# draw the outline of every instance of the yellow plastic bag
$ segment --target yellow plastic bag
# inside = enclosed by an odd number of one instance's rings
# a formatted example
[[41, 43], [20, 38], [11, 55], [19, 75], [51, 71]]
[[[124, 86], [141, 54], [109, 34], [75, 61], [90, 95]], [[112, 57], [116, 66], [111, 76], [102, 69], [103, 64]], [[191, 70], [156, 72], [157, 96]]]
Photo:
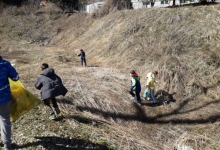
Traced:
[[24, 88], [23, 84], [19, 81], [17, 81], [15, 82], [10, 79], [9, 80], [10, 86], [12, 94], [12, 99], [10, 109], [11, 109], [10, 116], [11, 121], [14, 122], [21, 116], [23, 115], [32, 109], [37, 106], [41, 103], [41, 100], [39, 99], [26, 89]]

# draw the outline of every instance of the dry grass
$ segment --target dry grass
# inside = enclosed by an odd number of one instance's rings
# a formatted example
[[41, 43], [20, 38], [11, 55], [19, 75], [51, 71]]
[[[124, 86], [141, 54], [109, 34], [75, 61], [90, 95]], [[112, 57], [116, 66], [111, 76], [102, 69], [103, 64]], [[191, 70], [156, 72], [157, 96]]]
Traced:
[[[95, 130], [91, 134], [92, 141], [101, 134], [111, 143], [117, 145], [115, 149], [143, 149], [156, 150], [185, 149], [206, 150], [219, 149], [219, 103], [220, 97], [219, 93], [220, 61], [219, 45], [220, 35], [220, 5], [189, 7], [169, 9], [148, 9], [116, 11], [106, 16], [94, 18], [86, 14], [79, 14], [67, 15], [37, 10], [33, 10], [30, 14], [17, 13], [25, 8], [13, 8], [14, 12], [11, 14], [7, 7], [0, 16], [1, 24], [0, 35], [3, 39], [0, 43], [2, 48], [0, 54], [5, 58], [16, 63], [16, 67], [21, 76], [21, 80], [32, 93], [39, 96], [39, 92], [33, 86], [36, 78], [39, 73], [39, 67], [42, 62], [47, 62], [62, 78], [65, 85], [69, 91], [66, 98], [59, 97], [59, 103], [63, 111], [68, 117], [78, 113], [104, 124], [110, 128], [111, 132], [104, 130]], [[159, 70], [159, 83], [155, 90], [162, 106], [151, 107], [151, 102], [143, 101], [144, 105], [140, 108], [130, 101], [127, 91], [129, 87], [129, 72], [133, 68], [141, 77], [143, 92], [147, 72], [154, 70]], [[80, 61], [77, 54], [82, 47], [86, 51], [89, 68], [80, 67]], [[75, 120], [70, 117], [67, 122], [75, 129], [80, 128]], [[168, 104], [163, 103], [164, 99], [169, 100]]]

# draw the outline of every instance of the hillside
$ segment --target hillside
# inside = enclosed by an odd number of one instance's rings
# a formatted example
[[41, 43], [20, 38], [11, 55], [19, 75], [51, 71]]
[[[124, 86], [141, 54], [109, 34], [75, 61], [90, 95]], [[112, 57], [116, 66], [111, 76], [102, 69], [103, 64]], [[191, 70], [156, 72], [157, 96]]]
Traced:
[[[41, 63], [47, 62], [63, 80], [64, 84], [70, 92], [64, 97], [57, 97], [62, 113], [55, 122], [48, 119], [47, 109], [42, 104], [17, 120], [13, 125], [13, 137], [14, 149], [81, 149], [103, 149], [126, 150], [130, 149], [139, 150], [192, 150], [215, 150], [220, 149], [220, 114], [220, 33], [220, 5], [198, 6], [191, 6], [175, 8], [163, 8], [115, 11], [105, 16], [101, 12], [94, 14], [62, 14], [53, 4], [43, 8], [31, 4], [20, 7], [8, 7], [0, 11], [0, 44], [1, 48], [0, 55], [5, 59], [15, 64], [21, 81], [29, 91], [39, 97], [39, 91], [35, 89], [34, 84], [40, 69]], [[151, 101], [143, 101], [143, 106], [138, 106], [131, 100], [127, 91], [130, 84], [129, 73], [133, 68], [141, 77], [142, 91], [143, 95], [146, 75], [149, 71], [159, 70], [158, 84], [155, 93], [161, 106], [153, 107]], [[80, 67], [80, 59], [77, 55], [80, 49], [86, 51], [88, 67]], [[164, 103], [165, 99], [169, 103]]]

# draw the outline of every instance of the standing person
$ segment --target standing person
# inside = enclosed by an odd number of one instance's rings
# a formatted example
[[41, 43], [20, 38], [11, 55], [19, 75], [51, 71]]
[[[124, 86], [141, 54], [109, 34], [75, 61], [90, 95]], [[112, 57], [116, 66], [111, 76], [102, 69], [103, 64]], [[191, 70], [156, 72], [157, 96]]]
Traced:
[[82, 50], [84, 49], [81, 49], [79, 54], [77, 55], [80, 56], [81, 56], [81, 64], [83, 67], [83, 61], [85, 65], [86, 66], [87, 66], [86, 61], [86, 57], [85, 59], [86, 56], [84, 51]]
[[[49, 65], [45, 63], [44, 62], [41, 66], [41, 71], [42, 71], [38, 77], [35, 84], [36, 89], [41, 90], [41, 98], [45, 105], [49, 107], [51, 110], [50, 116], [49, 119], [53, 121], [60, 112], [60, 110], [57, 104], [56, 99], [55, 97], [61, 95], [65, 96], [66, 92], [67, 94], [67, 90], [64, 86], [61, 79], [58, 75], [57, 76], [52, 68], [49, 68]], [[50, 102], [52, 102], [53, 109], [52, 107], [51, 107]], [[54, 107], [55, 113], [53, 110]], [[56, 116], [55, 114], [56, 111]]]
[[131, 84], [129, 92], [132, 96], [132, 99], [137, 99], [137, 103], [140, 107], [142, 105], [140, 95], [141, 89], [140, 78], [137, 73], [133, 70], [130, 71]]
[[10, 113], [11, 95], [10, 87], [8, 78], [13, 79], [11, 80], [15, 81], [19, 80], [19, 76], [14, 67], [7, 61], [2, 59], [1, 55], [0, 57], [0, 119], [1, 137], [2, 141], [4, 145], [4, 149], [7, 150], [11, 150], [11, 128]]
[[150, 71], [147, 75], [147, 79], [146, 88], [143, 95], [143, 98], [146, 99], [146, 97], [149, 101], [150, 99], [151, 98], [147, 98], [147, 95], [149, 92], [150, 94], [150, 96], [153, 101], [154, 105], [154, 106], [158, 106], [158, 103], [154, 95], [154, 89], [157, 82], [155, 79], [158, 74], [158, 71], [154, 71], [153, 73], [151, 72]]

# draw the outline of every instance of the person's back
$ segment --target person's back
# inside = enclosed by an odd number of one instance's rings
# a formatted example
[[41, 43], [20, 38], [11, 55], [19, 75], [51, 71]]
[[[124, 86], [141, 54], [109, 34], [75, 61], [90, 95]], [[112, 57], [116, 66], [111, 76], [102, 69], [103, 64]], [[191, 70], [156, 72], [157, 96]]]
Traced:
[[133, 81], [135, 84], [135, 91], [140, 92], [141, 92], [141, 88], [140, 79], [140, 75], [139, 77], [136, 73], [136, 76], [131, 76], [131, 80], [135, 80]]
[[[41, 90], [41, 99], [44, 103], [45, 105], [49, 107], [51, 111], [49, 119], [53, 119], [52, 120], [56, 118], [55, 111], [57, 115], [60, 113], [60, 110], [56, 101], [56, 98], [54, 97], [61, 95], [65, 96], [68, 90], [65, 88], [60, 77], [59, 76], [55, 74], [54, 70], [51, 68], [49, 68], [49, 65], [45, 63], [43, 63], [41, 67], [41, 72], [36, 81], [35, 86], [38, 90]], [[53, 109], [50, 104], [51, 102], [53, 106]], [[53, 110], [54, 107], [55, 113]]]
[[82, 59], [85, 59], [85, 52], [83, 51], [81, 51], [80, 55]]
[[20, 78], [19, 77], [16, 71], [11, 65], [8, 61], [3, 60], [1, 56], [0, 57], [0, 105], [5, 104], [9, 101], [11, 100], [11, 95], [9, 83], [8, 78], [10, 78], [15, 81], [16, 81]]
[[17, 81], [19, 78], [18, 74], [8, 61], [3, 60], [1, 56], [0, 57], [0, 119], [1, 133], [2, 141], [4, 145], [4, 149], [6, 150], [10, 150], [11, 148], [11, 131], [10, 112], [10, 108], [11, 94], [10, 87], [9, 83], [8, 78], [12, 79], [13, 81]]
[[40, 90], [41, 90], [41, 98], [42, 100], [55, 97], [61, 95], [65, 95], [67, 91], [65, 87], [63, 86], [61, 78], [55, 74], [54, 70], [51, 68], [45, 68], [38, 77], [37, 81], [35, 85], [36, 88]]

